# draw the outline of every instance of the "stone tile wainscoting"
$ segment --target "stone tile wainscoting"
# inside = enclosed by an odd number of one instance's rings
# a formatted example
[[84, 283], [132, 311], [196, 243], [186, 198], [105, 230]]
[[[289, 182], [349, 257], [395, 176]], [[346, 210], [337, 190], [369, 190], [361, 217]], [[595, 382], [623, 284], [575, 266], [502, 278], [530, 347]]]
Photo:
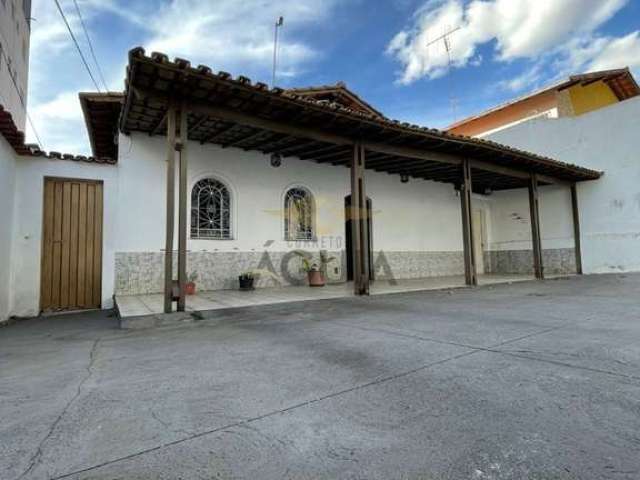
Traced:
[[[514, 274], [524, 274], [533, 273], [533, 254], [532, 250], [503, 250], [499, 251], [488, 251], [484, 253], [485, 270], [489, 273]], [[576, 272], [575, 255], [575, 250], [572, 248], [561, 248], [557, 249], [543, 249], [543, 261], [545, 273], [554, 274], [567, 274]]]
[[[197, 273], [196, 285], [199, 291], [238, 289], [238, 276], [244, 272], [260, 270], [260, 274], [255, 287], [268, 287], [305, 284], [305, 275], [301, 267], [301, 260], [299, 256], [290, 251], [286, 252], [278, 251], [246, 252], [187, 252], [187, 274]], [[163, 291], [164, 279], [164, 252], [117, 252], [115, 256], [115, 295], [133, 295], [159, 293]], [[343, 267], [345, 260], [343, 251], [331, 251], [326, 254], [336, 259], [327, 266], [327, 279], [329, 283], [343, 282], [347, 272]], [[177, 253], [174, 253], [174, 278], [177, 278]], [[320, 254], [315, 251], [312, 262], [317, 262]]]
[[460, 275], [464, 273], [464, 259], [462, 251], [419, 251], [415, 252], [407, 251], [379, 251], [374, 253], [375, 279], [410, 279]]

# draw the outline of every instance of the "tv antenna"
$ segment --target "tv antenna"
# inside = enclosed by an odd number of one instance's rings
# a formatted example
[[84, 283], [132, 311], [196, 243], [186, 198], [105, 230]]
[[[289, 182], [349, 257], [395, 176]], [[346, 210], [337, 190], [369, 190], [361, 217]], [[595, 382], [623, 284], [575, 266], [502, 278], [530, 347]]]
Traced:
[[279, 16], [278, 20], [275, 22], [274, 33], [274, 39], [273, 62], [272, 81], [271, 88], [275, 87], [276, 75], [277, 60], [278, 46], [278, 31], [283, 25], [284, 20], [283, 16]]
[[[452, 69], [451, 48], [451, 43], [450, 36], [462, 28], [460, 26], [448, 30], [444, 33], [436, 38], [428, 42], [426, 45], [427, 49], [432, 45], [442, 40], [447, 56], [447, 74], [450, 74]], [[457, 100], [454, 95], [454, 90], [453, 83], [449, 80], [449, 96], [451, 112], [454, 122], [457, 117], [456, 106]]]

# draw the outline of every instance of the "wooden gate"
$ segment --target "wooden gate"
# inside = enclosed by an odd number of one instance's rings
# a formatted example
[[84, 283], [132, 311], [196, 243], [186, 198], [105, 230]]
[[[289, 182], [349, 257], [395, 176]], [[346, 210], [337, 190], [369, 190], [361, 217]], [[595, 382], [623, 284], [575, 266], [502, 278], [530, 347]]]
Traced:
[[43, 231], [40, 304], [42, 311], [49, 311], [99, 308], [101, 304], [103, 188], [102, 181], [93, 181], [55, 178], [46, 178], [44, 186]]

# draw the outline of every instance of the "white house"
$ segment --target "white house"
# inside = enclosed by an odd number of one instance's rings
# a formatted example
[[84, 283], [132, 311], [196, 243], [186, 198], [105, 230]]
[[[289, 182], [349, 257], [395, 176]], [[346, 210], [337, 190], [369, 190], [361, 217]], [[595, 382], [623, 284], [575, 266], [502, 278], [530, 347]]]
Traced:
[[579, 226], [573, 214], [577, 212], [577, 191], [598, 184], [601, 168], [594, 162], [591, 170], [494, 143], [390, 121], [343, 85], [285, 91], [222, 72], [215, 74], [205, 67], [192, 68], [188, 62], [134, 49], [130, 53], [125, 93], [80, 94], [94, 156], [89, 158], [43, 152], [26, 144], [8, 112], [2, 112], [0, 144], [1, 194], [7, 217], [0, 228], [0, 318], [35, 315], [50, 310], [112, 307], [114, 296], [164, 292], [170, 311], [176, 283], [179, 310], [184, 307], [184, 281], [197, 271], [199, 290], [236, 289], [238, 274], [257, 269], [274, 273], [261, 279], [259, 286], [300, 282], [299, 259], [291, 252], [302, 249], [317, 259], [322, 251], [337, 259], [326, 267], [329, 282], [352, 282], [356, 294], [367, 294], [372, 280], [460, 275], [461, 283], [476, 284], [478, 275], [494, 273], [572, 273], [580, 270]]

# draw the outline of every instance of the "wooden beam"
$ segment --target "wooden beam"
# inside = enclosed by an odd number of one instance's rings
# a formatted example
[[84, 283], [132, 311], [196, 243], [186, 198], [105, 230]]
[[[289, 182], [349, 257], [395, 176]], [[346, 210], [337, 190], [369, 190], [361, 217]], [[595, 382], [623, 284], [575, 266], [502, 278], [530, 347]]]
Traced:
[[534, 271], [536, 279], [544, 279], [544, 270], [542, 253], [541, 234], [540, 229], [539, 206], [538, 180], [536, 174], [531, 174], [529, 182], [529, 194], [530, 214], [532, 234], [532, 245], [534, 265]]
[[167, 165], [166, 208], [166, 226], [165, 249], [164, 282], [164, 313], [172, 313], [173, 293], [173, 247], [174, 231], [175, 183], [175, 147], [176, 125], [176, 112], [174, 106], [170, 104], [167, 119]]
[[163, 114], [159, 120], [152, 129], [150, 133], [149, 132], [149, 136], [153, 136], [157, 134], [159, 131], [161, 126], [167, 121], [169, 109], [167, 109], [167, 111]]
[[[188, 106], [191, 112], [216, 118], [246, 126], [327, 143], [332, 143], [338, 145], [350, 145], [354, 143], [354, 139], [346, 136], [320, 131], [316, 128], [299, 125], [293, 125], [274, 120], [266, 119], [234, 109], [223, 107], [198, 104], [194, 103]], [[423, 148], [403, 147], [377, 142], [366, 141], [361, 143], [365, 149], [373, 152], [384, 153], [404, 158], [410, 158], [457, 165], [461, 165], [463, 160], [462, 156], [455, 154], [448, 154], [429, 150], [427, 147]], [[520, 170], [479, 160], [473, 159], [469, 160], [472, 168], [524, 179], [528, 178], [529, 173], [526, 169]], [[538, 180], [545, 183], [552, 183], [564, 185], [569, 184], [561, 179], [544, 175], [538, 175]], [[147, 94], [147, 97], [156, 98], [161, 102], [162, 98]], [[202, 143], [212, 141], [212, 138], [200, 140]]]
[[475, 252], [473, 241], [474, 237], [472, 215], [473, 210], [472, 199], [472, 176], [470, 162], [466, 159], [462, 165], [462, 182], [460, 186], [461, 211], [462, 215], [463, 247], [465, 274], [465, 285], [474, 286], [478, 285]]
[[235, 146], [263, 135], [267, 134], [269, 133], [262, 130], [255, 131], [250, 134], [221, 145], [223, 149]]
[[352, 251], [354, 290], [354, 295], [369, 295], [369, 290], [368, 235], [368, 224], [366, 198], [364, 181], [365, 159], [365, 151], [361, 143], [356, 143], [353, 147], [353, 153], [350, 171], [351, 183], [351, 205]]
[[180, 129], [179, 156], [180, 160], [179, 173], [179, 200], [178, 223], [178, 273], [179, 295], [177, 311], [185, 311], [186, 300], [187, 264], [187, 219], [188, 213], [187, 209], [188, 163], [187, 151], [188, 139], [188, 109], [183, 105], [180, 111]]
[[581, 235], [579, 214], [578, 199], [577, 186], [574, 182], [570, 188], [571, 193], [572, 211], [575, 251], [576, 274], [583, 275], [581, 247]]
[[223, 128], [219, 130], [200, 140], [201, 144], [213, 142], [225, 134], [237, 127], [237, 124], [231, 124], [231, 125]]

